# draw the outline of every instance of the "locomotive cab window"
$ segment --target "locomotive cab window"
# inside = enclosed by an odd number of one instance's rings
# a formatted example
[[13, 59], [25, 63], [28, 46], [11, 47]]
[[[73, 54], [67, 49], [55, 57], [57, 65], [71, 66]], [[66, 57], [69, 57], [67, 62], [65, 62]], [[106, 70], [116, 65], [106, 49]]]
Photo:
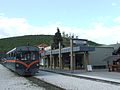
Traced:
[[23, 52], [19, 52], [17, 55], [17, 59], [24, 60], [36, 60], [37, 59], [38, 60], [39, 59], [39, 55], [38, 52], [32, 51], [21, 51]]

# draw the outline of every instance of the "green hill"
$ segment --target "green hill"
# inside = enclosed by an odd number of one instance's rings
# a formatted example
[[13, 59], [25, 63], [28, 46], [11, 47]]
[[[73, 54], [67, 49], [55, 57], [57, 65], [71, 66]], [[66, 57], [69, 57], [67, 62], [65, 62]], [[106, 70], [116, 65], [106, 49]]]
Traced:
[[[0, 52], [4, 52], [8, 51], [13, 48], [17, 46], [26, 45], [29, 43], [31, 45], [36, 45], [36, 46], [42, 43], [44, 43], [48, 45], [52, 44], [53, 40], [53, 35], [27, 35], [25, 36], [13, 37], [0, 39]], [[69, 46], [69, 39], [67, 38], [65, 38], [64, 37], [63, 42], [65, 45], [65, 46]], [[89, 41], [89, 44], [93, 46], [97, 46], [101, 44], [99, 44], [91, 41]]]

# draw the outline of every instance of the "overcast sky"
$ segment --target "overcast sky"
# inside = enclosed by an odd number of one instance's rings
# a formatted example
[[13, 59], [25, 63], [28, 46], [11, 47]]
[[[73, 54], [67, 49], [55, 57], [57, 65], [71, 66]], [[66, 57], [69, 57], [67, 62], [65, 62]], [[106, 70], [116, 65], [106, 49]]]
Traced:
[[0, 0], [0, 38], [3, 38], [16, 36], [29, 35], [48, 34], [50, 35], [55, 33], [56, 32], [56, 28], [59, 27], [60, 31], [63, 32], [67, 33], [72, 35], [73, 33], [80, 38], [82, 38], [94, 41], [98, 43], [105, 44], [113, 44], [118, 42], [119, 44], [120, 40], [120, 0]]

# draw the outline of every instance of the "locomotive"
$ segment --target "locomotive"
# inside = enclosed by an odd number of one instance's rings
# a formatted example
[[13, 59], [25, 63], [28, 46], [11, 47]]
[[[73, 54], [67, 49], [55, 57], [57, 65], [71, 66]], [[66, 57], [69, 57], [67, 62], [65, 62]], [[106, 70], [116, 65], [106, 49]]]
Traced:
[[3, 65], [10, 69], [11, 70], [21, 75], [25, 76], [29, 76], [34, 75], [38, 72], [39, 68], [39, 48], [34, 46], [21, 46], [17, 47], [11, 50], [6, 53], [6, 58], [4, 58], [3, 63]]

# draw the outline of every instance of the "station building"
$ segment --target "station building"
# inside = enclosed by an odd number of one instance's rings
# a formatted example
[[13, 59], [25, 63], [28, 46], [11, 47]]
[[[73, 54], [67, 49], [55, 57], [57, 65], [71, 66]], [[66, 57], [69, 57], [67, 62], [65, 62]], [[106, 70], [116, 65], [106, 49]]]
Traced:
[[88, 46], [87, 41], [88, 40], [82, 39], [71, 39], [70, 42], [70, 47], [61, 48], [60, 43], [59, 45], [59, 49], [49, 50], [45, 50], [45, 52], [41, 54], [43, 56], [42, 59], [44, 58], [44, 63], [45, 67], [51, 68], [53, 69], [57, 68], [56, 69], [58, 68], [59, 69], [67, 69], [71, 70], [82, 69], [87, 69], [87, 64], [88, 66], [90, 61], [89, 58], [89, 54], [90, 56], [89, 52], [95, 51], [95, 47], [92, 47]]
[[[111, 46], [111, 45], [98, 46], [96, 47], [90, 46], [87, 44], [87, 40], [83, 39], [72, 39], [70, 42], [70, 47], [61, 48], [57, 49], [51, 50], [49, 46], [49, 49], [45, 49], [45, 51], [41, 54], [42, 58], [42, 60], [44, 64], [41, 64], [45, 67], [53, 69], [62, 69], [75, 70], [79, 70], [83, 69], [85, 70], [89, 69], [86, 67], [89, 65], [91, 65], [93, 69], [100, 69], [107, 68], [107, 62], [105, 61], [104, 60], [109, 57], [111, 57], [113, 52], [116, 48], [116, 44]], [[74, 45], [76, 43], [79, 45]]]

